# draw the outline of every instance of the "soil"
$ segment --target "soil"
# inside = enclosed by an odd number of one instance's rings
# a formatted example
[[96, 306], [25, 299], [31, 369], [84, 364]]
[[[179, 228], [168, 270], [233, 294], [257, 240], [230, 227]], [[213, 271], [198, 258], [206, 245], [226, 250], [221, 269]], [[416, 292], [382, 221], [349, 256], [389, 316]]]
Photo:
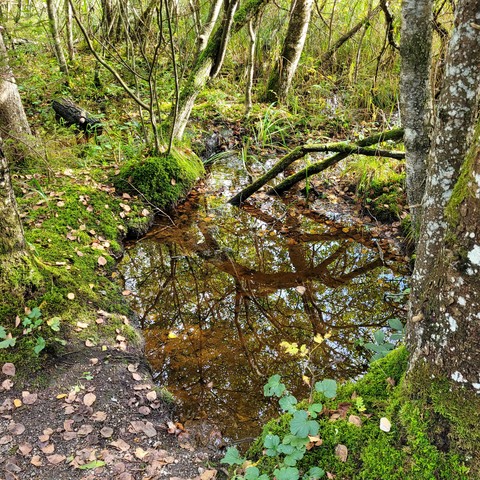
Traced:
[[[36, 378], [36, 386], [25, 379], [18, 379], [13, 364], [4, 364], [0, 376], [0, 480], [40, 479], [44, 480], [105, 479], [123, 480], [186, 479], [211, 480], [221, 473], [210, 465], [220, 456], [213, 448], [196, 445], [193, 433], [186, 431], [181, 424], [175, 422], [175, 405], [161, 398], [161, 391], [154, 386], [148, 366], [144, 362], [141, 352], [83, 347], [50, 361]], [[39, 378], [45, 385], [38, 385]]]

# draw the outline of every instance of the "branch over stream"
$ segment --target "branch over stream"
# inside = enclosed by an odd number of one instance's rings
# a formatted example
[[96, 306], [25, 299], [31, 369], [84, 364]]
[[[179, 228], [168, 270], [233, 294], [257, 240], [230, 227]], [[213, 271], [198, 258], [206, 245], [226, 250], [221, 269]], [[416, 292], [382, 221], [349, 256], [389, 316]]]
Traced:
[[401, 140], [403, 137], [403, 129], [400, 128], [376, 134], [354, 143], [344, 142], [340, 142], [325, 144], [308, 144], [297, 147], [285, 156], [266, 173], [241, 191], [229, 200], [230, 204], [238, 206], [257, 191], [269, 181], [285, 170], [292, 163], [310, 153], [319, 152], [339, 152], [334, 155], [321, 161], [308, 166], [297, 173], [287, 178], [278, 185], [267, 192], [269, 194], [280, 194], [287, 190], [300, 181], [324, 170], [352, 154], [359, 154], [369, 156], [379, 156], [400, 159], [404, 159], [404, 153], [402, 152], [383, 150], [367, 147], [389, 140]]

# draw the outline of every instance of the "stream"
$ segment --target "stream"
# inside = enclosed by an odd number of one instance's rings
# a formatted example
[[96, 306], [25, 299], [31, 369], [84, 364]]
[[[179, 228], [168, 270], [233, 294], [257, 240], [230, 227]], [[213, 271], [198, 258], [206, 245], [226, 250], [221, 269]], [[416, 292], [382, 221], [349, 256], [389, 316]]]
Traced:
[[[146, 352], [159, 385], [166, 387], [180, 402], [181, 419], [187, 429], [204, 424], [203, 440], [205, 444], [223, 441], [247, 442], [260, 433], [261, 426], [279, 412], [276, 401], [263, 397], [263, 386], [271, 374], [279, 373], [292, 394], [300, 398], [308, 396], [307, 376], [311, 383], [324, 378], [351, 379], [365, 372], [372, 354], [362, 347], [362, 342], [371, 341], [373, 332], [387, 325], [387, 319], [404, 317], [403, 293], [407, 287], [403, 261], [392, 240], [382, 239], [376, 225], [359, 224], [348, 212], [349, 207], [334, 205], [327, 199], [318, 198], [308, 202], [298, 196], [284, 200], [257, 193], [251, 203], [240, 209], [229, 205], [226, 200], [250, 182], [241, 157], [232, 153], [213, 166], [208, 176], [171, 215], [158, 218], [152, 230], [139, 241], [129, 244], [121, 266], [126, 288], [131, 291], [131, 305], [140, 318], [146, 340]], [[311, 356], [288, 355], [282, 341], [313, 349]], [[321, 345], [312, 341], [315, 334], [326, 338]]]

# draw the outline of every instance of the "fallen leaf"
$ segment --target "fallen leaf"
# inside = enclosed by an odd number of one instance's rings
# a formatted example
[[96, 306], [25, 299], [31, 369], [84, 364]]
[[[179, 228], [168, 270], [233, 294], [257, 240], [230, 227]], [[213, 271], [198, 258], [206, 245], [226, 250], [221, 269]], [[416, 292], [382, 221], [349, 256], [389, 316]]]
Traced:
[[353, 424], [359, 427], [363, 426], [362, 425], [362, 421], [360, 417], [356, 415], [350, 415], [348, 419], [348, 422]]
[[151, 409], [149, 407], [145, 406], [140, 406], [138, 410], [139, 413], [145, 416], [150, 414], [151, 413]]
[[299, 292], [302, 296], [305, 293], [306, 289], [304, 286], [297, 286], [296, 288], [297, 292]]
[[24, 444], [20, 444], [18, 448], [19, 448], [20, 453], [25, 456], [29, 454], [33, 450], [33, 446], [29, 443], [22, 443]]
[[120, 437], [119, 439], [115, 441], [110, 443], [110, 444], [119, 450], [125, 452], [129, 450], [131, 446], [122, 439]]
[[59, 454], [55, 454], [46, 457], [48, 462], [54, 465], [56, 465], [64, 461], [67, 458], [64, 456]]
[[35, 403], [36, 402], [38, 397], [37, 393], [31, 393], [27, 391], [23, 391], [22, 394], [23, 403], [27, 405], [31, 405]]
[[11, 379], [7, 379], [3, 381], [1, 385], [3, 390], [9, 390], [14, 386], [14, 382]]
[[83, 329], [87, 328], [89, 325], [88, 323], [84, 322], [77, 322], [76, 325], [78, 328]]
[[123, 291], [122, 290], [122, 295], [124, 296], [128, 296], [132, 294], [132, 291], [131, 291], [127, 289]]
[[342, 462], [346, 462], [347, 460], [348, 454], [348, 450], [346, 446], [341, 444], [338, 444], [335, 449], [335, 456]]
[[89, 406], [93, 405], [93, 404], [96, 400], [96, 395], [92, 393], [88, 393], [84, 395], [83, 401], [84, 405]]
[[147, 400], [151, 401], [155, 401], [157, 398], [157, 392], [154, 390], [151, 391], [146, 394], [146, 396]]
[[1, 437], [0, 438], [0, 445], [5, 445], [13, 441], [13, 437], [10, 435], [5, 435]]
[[105, 257], [101, 256], [99, 257], [98, 258], [97, 263], [101, 266], [103, 266], [107, 264], [107, 259], [106, 261]]
[[138, 363], [136, 364], [129, 364], [127, 368], [128, 371], [131, 372], [136, 372], [138, 368]]
[[142, 376], [138, 373], [137, 372], [133, 372], [132, 374], [132, 378], [136, 381], [140, 381], [142, 380]]
[[20, 435], [24, 433], [25, 431], [25, 427], [23, 424], [19, 423], [12, 423], [8, 426], [8, 430], [11, 434], [16, 435]]
[[74, 300], [75, 296], [75, 294], [73, 293], [69, 293], [68, 292], [67, 297], [70, 300]]
[[63, 433], [62, 438], [66, 441], [70, 441], [77, 438], [77, 433], [72, 431], [73, 432], [67, 431]]
[[31, 464], [37, 467], [39, 467], [43, 465], [43, 463], [39, 455], [34, 455], [31, 460]]
[[41, 450], [44, 454], [48, 455], [53, 454], [53, 453], [55, 450], [55, 445], [52, 443], [41, 448]]
[[100, 431], [101, 436], [104, 438], [110, 438], [113, 434], [114, 430], [112, 428], [108, 427], [103, 427]]
[[96, 346], [96, 341], [95, 343], [92, 339], [88, 339], [85, 341], [85, 345], [88, 347], [92, 347]]
[[5, 363], [2, 367], [2, 373], [3, 373], [8, 376], [15, 376], [16, 370], [15, 365], [12, 363]]
[[21, 407], [23, 404], [23, 402], [19, 399], [14, 399], [13, 402], [14, 406], [17, 408]]
[[210, 469], [203, 471], [200, 475], [200, 480], [211, 480], [215, 479], [217, 474], [217, 470], [215, 469]]
[[385, 432], [390, 432], [391, 428], [391, 423], [386, 417], [382, 417], [380, 420], [380, 430], [381, 430]]
[[86, 424], [84, 424], [78, 429], [77, 434], [81, 436], [86, 436], [90, 434], [94, 429], [93, 430], [93, 426]]
[[106, 412], [101, 411], [97, 411], [92, 415], [91, 419], [98, 422], [102, 422], [106, 420], [107, 416]]
[[137, 447], [135, 451], [135, 455], [139, 460], [143, 460], [148, 454], [148, 451], [143, 450], [141, 447]]

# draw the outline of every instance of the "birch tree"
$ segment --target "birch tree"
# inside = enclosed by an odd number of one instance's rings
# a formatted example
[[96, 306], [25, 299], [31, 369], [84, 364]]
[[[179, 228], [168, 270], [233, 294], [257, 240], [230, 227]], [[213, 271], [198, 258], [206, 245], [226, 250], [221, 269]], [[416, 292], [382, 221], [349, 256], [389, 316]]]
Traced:
[[313, 0], [293, 0], [292, 3], [289, 23], [281, 55], [274, 68], [268, 82], [266, 96], [267, 101], [272, 102], [285, 102], [302, 53], [306, 38], [310, 21], [312, 8], [314, 4]]

